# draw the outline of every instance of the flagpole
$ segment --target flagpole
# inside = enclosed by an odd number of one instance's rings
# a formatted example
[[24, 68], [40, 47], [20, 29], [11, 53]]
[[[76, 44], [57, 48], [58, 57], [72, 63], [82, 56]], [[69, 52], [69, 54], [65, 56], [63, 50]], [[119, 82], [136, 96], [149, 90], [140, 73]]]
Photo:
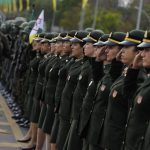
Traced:
[[85, 10], [86, 9], [82, 8], [80, 18], [79, 26], [79, 30], [83, 30], [84, 20], [85, 14]]
[[55, 16], [55, 11], [53, 11], [52, 22], [51, 27], [51, 31], [52, 33], [55, 22], [55, 18], [56, 14]]
[[96, 24], [96, 20], [98, 11], [99, 1], [100, 0], [96, 0], [95, 5], [94, 20], [93, 21], [92, 28], [94, 28], [95, 30]]
[[138, 15], [137, 20], [136, 29], [140, 29], [141, 17], [143, 6], [143, 0], [140, 0], [139, 5], [138, 11]]

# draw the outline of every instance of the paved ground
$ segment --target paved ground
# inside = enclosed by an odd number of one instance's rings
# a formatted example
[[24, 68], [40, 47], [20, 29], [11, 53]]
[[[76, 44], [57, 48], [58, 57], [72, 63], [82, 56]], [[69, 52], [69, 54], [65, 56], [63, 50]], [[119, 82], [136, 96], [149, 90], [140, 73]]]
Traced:
[[20, 143], [15, 140], [18, 139], [24, 135], [26, 133], [27, 129], [20, 128], [16, 123], [14, 119], [13, 121], [12, 117], [11, 119], [12, 113], [8, 107], [3, 97], [1, 95], [0, 98], [0, 150], [20, 150], [21, 145], [22, 146], [25, 146], [25, 144]]

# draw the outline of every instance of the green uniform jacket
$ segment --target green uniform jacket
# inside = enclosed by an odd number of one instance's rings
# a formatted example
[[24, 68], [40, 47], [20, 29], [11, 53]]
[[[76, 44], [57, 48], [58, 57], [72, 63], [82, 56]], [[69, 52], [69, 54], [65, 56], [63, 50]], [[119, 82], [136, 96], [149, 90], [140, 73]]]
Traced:
[[48, 62], [51, 57], [48, 57], [46, 54], [43, 59], [40, 61], [38, 69], [38, 75], [36, 84], [35, 89], [34, 96], [34, 100], [39, 101], [41, 100], [42, 92], [43, 85], [44, 81], [45, 73], [45, 69]]
[[95, 95], [95, 100], [93, 108], [93, 113], [92, 111], [91, 117], [89, 123], [88, 131], [87, 134], [87, 138], [86, 138], [90, 144], [95, 145], [100, 145], [99, 142], [103, 127], [105, 117], [108, 101], [109, 94], [112, 83], [110, 75], [109, 76], [108, 72], [110, 69], [110, 65], [105, 65], [104, 68], [104, 72], [106, 73], [104, 77], [100, 80], [97, 87], [97, 91]]
[[62, 97], [60, 106], [60, 110], [59, 113], [61, 117], [65, 120], [70, 121], [71, 113], [72, 100], [74, 91], [76, 87], [78, 81], [78, 77], [81, 71], [81, 67], [83, 63], [83, 59], [79, 59], [81, 60], [76, 60], [74, 64], [73, 64], [69, 70], [67, 80], [64, 88], [62, 93]]
[[59, 69], [63, 66], [66, 59], [66, 56], [62, 56], [64, 57], [57, 57], [54, 64], [50, 70], [49, 71], [49, 76], [47, 82], [46, 88], [45, 91], [45, 103], [49, 105], [52, 105], [54, 108], [55, 102], [55, 92], [58, 80], [58, 75]]
[[125, 99], [122, 92], [124, 76], [120, 76], [113, 84], [109, 95], [108, 105], [106, 115], [104, 126], [104, 127], [101, 144], [103, 148], [105, 148], [113, 150], [119, 150], [121, 149], [121, 145], [124, 137], [125, 127], [127, 119], [128, 109], [128, 100]]
[[43, 86], [42, 93], [41, 101], [44, 102], [45, 98], [45, 95], [46, 87], [49, 75], [49, 72], [52, 67], [55, 63], [56, 59], [57, 61], [57, 56], [56, 55], [52, 55], [49, 61], [48, 62], [48, 63], [45, 69], [45, 73], [44, 82]]
[[[149, 142], [149, 136], [148, 134], [149, 130], [148, 125], [149, 127], [150, 113], [150, 108], [149, 110], [150, 103], [150, 99], [149, 101], [150, 95], [150, 78], [148, 77], [145, 81], [139, 88], [136, 92], [136, 93], [134, 97], [134, 104], [130, 114], [129, 113], [128, 121], [126, 127], [126, 131], [125, 148], [123, 149], [128, 150], [147, 150], [150, 148], [149, 145], [147, 145]], [[135, 74], [131, 74], [135, 76], [131, 76], [131, 82], [133, 78], [136, 78]], [[133, 70], [132, 70], [132, 71], [136, 72]], [[132, 87], [133, 86], [129, 87], [132, 88]], [[146, 140], [145, 138], [146, 136]], [[143, 146], [144, 144], [144, 148]]]
[[71, 60], [71, 57], [69, 57], [66, 59], [66, 63], [64, 63], [64, 66], [59, 70], [58, 74], [59, 78], [58, 80], [56, 89], [55, 94], [55, 109], [56, 107], [55, 112], [57, 113], [59, 111], [59, 107], [60, 105], [62, 92], [65, 86], [66, 81], [68, 73], [68, 72], [70, 68], [74, 62], [74, 61], [73, 57]]

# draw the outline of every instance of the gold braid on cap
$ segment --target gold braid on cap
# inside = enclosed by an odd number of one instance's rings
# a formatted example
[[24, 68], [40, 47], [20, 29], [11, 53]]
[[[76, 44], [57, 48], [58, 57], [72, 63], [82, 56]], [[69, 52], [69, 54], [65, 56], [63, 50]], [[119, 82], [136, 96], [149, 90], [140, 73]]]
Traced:
[[141, 42], [140, 40], [136, 40], [131, 38], [129, 38], [129, 31], [128, 33], [127, 31], [126, 36], [124, 40], [126, 41], [138, 43], [142, 43]]
[[92, 37], [91, 37], [90, 33], [87, 37], [88, 38], [95, 42], [97, 42], [97, 40]]
[[131, 38], [126, 37], [125, 40], [126, 41], [138, 43], [142, 43], [141, 42], [140, 40], [136, 40]]
[[121, 42], [110, 38], [108, 38], [108, 41], [119, 44]]

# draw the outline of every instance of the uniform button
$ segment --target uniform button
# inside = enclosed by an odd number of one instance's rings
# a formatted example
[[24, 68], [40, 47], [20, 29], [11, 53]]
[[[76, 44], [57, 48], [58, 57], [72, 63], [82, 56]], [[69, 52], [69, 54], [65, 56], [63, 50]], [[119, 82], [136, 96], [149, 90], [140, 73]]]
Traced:
[[143, 137], [142, 135], [141, 140], [144, 140], [144, 136]]
[[92, 110], [89, 112], [92, 113], [94, 111]]
[[122, 145], [123, 144], [126, 142], [122, 141]]
[[128, 125], [126, 123], [125, 127], [126, 129]]

